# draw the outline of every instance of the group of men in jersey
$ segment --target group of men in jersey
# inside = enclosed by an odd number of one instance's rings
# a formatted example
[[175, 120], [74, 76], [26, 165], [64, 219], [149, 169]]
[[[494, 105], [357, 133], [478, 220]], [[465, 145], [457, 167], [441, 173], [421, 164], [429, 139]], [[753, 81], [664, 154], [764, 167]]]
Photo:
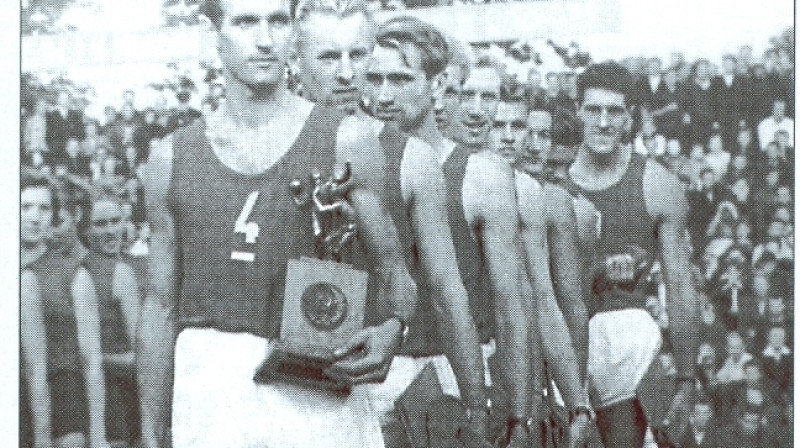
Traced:
[[[438, 29], [417, 19], [402, 16], [378, 25], [360, 0], [206, 0], [201, 10], [203, 35], [214, 42], [223, 66], [227, 100], [214, 114], [178, 131], [151, 150], [146, 179], [148, 214], [152, 229], [149, 289], [141, 313], [137, 365], [141, 392], [143, 445], [151, 447], [389, 447], [381, 429], [395, 417], [393, 405], [426, 366], [433, 365], [444, 392], [460, 399], [467, 423], [464, 432], [491, 446], [542, 447], [543, 389], [556, 387], [569, 413], [565, 437], [570, 446], [583, 446], [594, 419], [606, 447], [642, 447], [648, 423], [636, 393], [640, 382], [661, 346], [661, 332], [646, 311], [639, 283], [659, 253], [666, 281], [671, 341], [679, 373], [675, 397], [666, 420], [649, 423], [676, 428], [685, 422], [693, 392], [699, 310], [689, 277], [685, 203], [679, 181], [662, 167], [637, 156], [625, 142], [632, 123], [626, 100], [633, 81], [624, 69], [612, 63], [589, 66], [579, 80], [580, 117], [584, 123], [584, 142], [563, 186], [542, 177], [542, 163], [550, 151], [550, 112], [529, 109], [523, 98], [506, 97], [501, 69], [487, 62], [471, 63]], [[354, 386], [345, 397], [293, 384], [254, 382], [252, 376], [279, 336], [287, 261], [314, 254], [314, 230], [291, 196], [288, 184], [316, 169], [328, 177], [346, 161], [351, 165], [351, 179], [340, 190], [354, 211], [359, 231], [348, 262], [371, 275], [365, 326], [334, 354], [337, 360], [326, 373]], [[509, 416], [500, 431], [490, 428], [493, 400], [487, 395], [487, 383], [500, 390]], [[287, 89], [286, 65], [298, 69], [305, 99]]]

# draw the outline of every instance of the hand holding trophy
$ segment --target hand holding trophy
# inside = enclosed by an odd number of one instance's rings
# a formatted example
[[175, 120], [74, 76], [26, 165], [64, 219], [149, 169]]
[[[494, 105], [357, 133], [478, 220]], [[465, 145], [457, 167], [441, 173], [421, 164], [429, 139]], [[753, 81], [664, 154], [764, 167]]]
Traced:
[[297, 206], [308, 210], [314, 235], [314, 250], [316, 258], [304, 258], [288, 261], [284, 294], [283, 315], [280, 337], [255, 376], [255, 380], [261, 382], [286, 381], [346, 394], [350, 391], [350, 383], [325, 373], [336, 361], [334, 351], [349, 340], [352, 335], [363, 328], [368, 274], [341, 262], [342, 252], [357, 235], [355, 212], [345, 198], [351, 176], [350, 166], [348, 162], [325, 182], [318, 170], [312, 170], [310, 177], [310, 188], [300, 179], [294, 179], [287, 188]]

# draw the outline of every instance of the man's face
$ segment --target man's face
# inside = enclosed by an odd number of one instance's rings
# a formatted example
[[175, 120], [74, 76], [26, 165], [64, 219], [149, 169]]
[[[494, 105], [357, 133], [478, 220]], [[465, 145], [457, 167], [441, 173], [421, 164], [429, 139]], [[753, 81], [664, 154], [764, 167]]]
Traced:
[[552, 146], [552, 117], [549, 111], [535, 110], [529, 114], [527, 123], [529, 132], [529, 150], [533, 159], [546, 160], [549, 156]]
[[786, 340], [786, 332], [784, 328], [780, 327], [774, 327], [769, 330], [768, 337], [768, 344], [773, 347], [777, 348], [784, 347]]
[[121, 110], [121, 114], [124, 120], [129, 121], [130, 121], [134, 118], [134, 114], [135, 112], [132, 105], [128, 103], [124, 104]]
[[29, 244], [36, 244], [42, 241], [47, 235], [50, 228], [53, 216], [51, 190], [45, 187], [32, 187], [22, 190], [20, 198], [20, 230], [21, 242]]
[[542, 81], [542, 77], [539, 71], [535, 70], [530, 70], [528, 74], [528, 83], [530, 86], [537, 87], [541, 87]]
[[731, 58], [724, 58], [722, 62], [722, 67], [725, 74], [734, 74], [736, 71], [736, 60]]
[[758, 276], [753, 277], [752, 283], [754, 294], [758, 297], [765, 297], [768, 295], [770, 286], [769, 281], [767, 277], [758, 275]]
[[546, 78], [548, 91], [552, 93], [557, 93], [559, 90], [559, 79], [558, 74], [554, 73], [548, 73]]
[[696, 78], [699, 80], [705, 80], [709, 79], [710, 75], [710, 67], [709, 63], [703, 61], [698, 63], [696, 67]]
[[115, 255], [119, 254], [121, 247], [121, 236], [122, 208], [118, 203], [107, 200], [101, 200], [94, 203], [90, 218], [87, 235], [90, 249], [108, 255]]
[[776, 189], [776, 193], [775, 202], [782, 204], [787, 204], [787, 205], [792, 203], [791, 191], [788, 187], [782, 186]]
[[435, 94], [434, 94], [436, 121], [440, 131], [444, 133], [447, 137], [452, 137], [452, 127], [454, 126], [459, 106], [459, 94], [463, 78], [461, 70], [458, 66], [452, 65], [446, 68], [443, 74], [440, 78], [440, 85]]
[[744, 371], [745, 375], [745, 379], [749, 385], [753, 386], [757, 384], [761, 379], [761, 371], [757, 366], [753, 365], [748, 365]]
[[630, 115], [627, 109], [624, 94], [600, 88], [588, 88], [584, 94], [583, 104], [578, 112], [578, 116], [584, 123], [583, 129], [584, 141], [585, 146], [592, 152], [598, 154], [608, 154], [614, 151], [624, 136], [630, 122]]
[[431, 82], [421, 68], [421, 56], [417, 48], [412, 45], [403, 45], [400, 49], [378, 46], [374, 49], [366, 70], [366, 81], [364, 85], [364, 93], [369, 97], [374, 116], [381, 120], [396, 122], [403, 131], [408, 132], [419, 128], [433, 108]]
[[481, 67], [472, 69], [459, 94], [459, 101], [457, 130], [455, 137], [459, 142], [469, 146], [486, 145], [491, 122], [496, 113], [500, 94], [501, 78], [494, 68], [488, 67]]
[[528, 132], [527, 121], [527, 106], [521, 102], [499, 102], [490, 133], [490, 139], [493, 150], [513, 163], [518, 159], [526, 156], [525, 145]]
[[312, 12], [298, 27], [298, 52], [300, 69], [299, 74], [305, 91], [313, 101], [337, 108], [351, 114], [358, 110], [360, 99], [359, 85], [363, 80], [364, 71], [373, 45], [374, 33], [373, 25], [361, 12], [340, 18], [332, 14]]
[[681, 147], [680, 140], [672, 139], [667, 141], [665, 150], [668, 155], [674, 157], [680, 156], [682, 148]]
[[786, 307], [783, 298], [778, 296], [774, 296], [769, 298], [767, 305], [770, 315], [775, 316], [779, 316], [783, 315]]
[[285, 66], [290, 54], [292, 30], [288, 0], [266, 0], [255, 2], [244, 0], [221, 0], [222, 8], [224, 12], [219, 29], [213, 28], [213, 32], [222, 64], [231, 81], [240, 83], [254, 91], [272, 90], [284, 80]]

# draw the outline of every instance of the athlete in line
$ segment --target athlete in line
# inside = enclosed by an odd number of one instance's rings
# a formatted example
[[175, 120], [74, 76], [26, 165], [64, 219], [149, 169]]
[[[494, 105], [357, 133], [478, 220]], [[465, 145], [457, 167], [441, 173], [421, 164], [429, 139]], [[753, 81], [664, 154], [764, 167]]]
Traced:
[[661, 331], [645, 309], [641, 280], [659, 256], [667, 289], [667, 310], [670, 322], [669, 337], [676, 358], [677, 390], [665, 422], [651, 422], [659, 427], [664, 423], [678, 430], [685, 424], [691, 403], [694, 381], [694, 364], [698, 348], [699, 310], [698, 300], [691, 283], [688, 258], [689, 252], [686, 230], [687, 205], [680, 181], [662, 166], [635, 153], [623, 140], [631, 125], [629, 102], [633, 84], [631, 75], [622, 67], [612, 62], [589, 66], [578, 80], [579, 117], [584, 123], [583, 142], [568, 175], [573, 187], [596, 207], [594, 213], [580, 213], [578, 219], [584, 221], [600, 219], [596, 226], [586, 225], [580, 237], [594, 249], [587, 259], [592, 271], [592, 289], [595, 313], [589, 323], [588, 375], [594, 396], [598, 427], [606, 447], [642, 447], [648, 421], [636, 394], [641, 380], [661, 346]]
[[[353, 178], [347, 198], [357, 213], [360, 240], [369, 250], [370, 271], [382, 291], [381, 322], [359, 332], [335, 354], [340, 358], [331, 370], [357, 384], [383, 378], [415, 306], [416, 288], [406, 268], [395, 230], [374, 191], [381, 186], [380, 167], [371, 166], [380, 150], [378, 142], [357, 118], [343, 118], [340, 111], [311, 103], [293, 94], [286, 87], [285, 66], [294, 48], [296, 6], [286, 1], [208, 0], [202, 6], [204, 36], [214, 41], [223, 65], [227, 103], [209, 117], [180, 130], [151, 151], [146, 180], [148, 213], [153, 231], [150, 262], [150, 290], [143, 302], [139, 333], [138, 373], [141, 385], [143, 441], [149, 447], [178, 447], [262, 446], [303, 447], [382, 446], [379, 424], [370, 411], [365, 389], [356, 386], [347, 398], [288, 384], [256, 384], [252, 376], [279, 336], [287, 260], [313, 255], [314, 238], [310, 220], [296, 205], [287, 185], [296, 178], [306, 179], [312, 167], [328, 177], [337, 162], [351, 161]], [[171, 416], [172, 437], [167, 433]]]

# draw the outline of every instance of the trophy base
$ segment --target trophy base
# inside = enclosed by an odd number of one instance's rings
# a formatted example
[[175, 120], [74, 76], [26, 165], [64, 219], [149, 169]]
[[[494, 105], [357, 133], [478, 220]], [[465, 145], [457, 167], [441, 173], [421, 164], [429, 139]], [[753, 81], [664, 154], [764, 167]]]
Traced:
[[335, 363], [331, 354], [307, 348], [292, 347], [278, 340], [272, 352], [261, 364], [255, 374], [254, 381], [261, 384], [268, 384], [276, 382], [283, 382], [328, 391], [337, 395], [347, 396], [351, 391], [351, 385], [326, 375], [325, 371]]

